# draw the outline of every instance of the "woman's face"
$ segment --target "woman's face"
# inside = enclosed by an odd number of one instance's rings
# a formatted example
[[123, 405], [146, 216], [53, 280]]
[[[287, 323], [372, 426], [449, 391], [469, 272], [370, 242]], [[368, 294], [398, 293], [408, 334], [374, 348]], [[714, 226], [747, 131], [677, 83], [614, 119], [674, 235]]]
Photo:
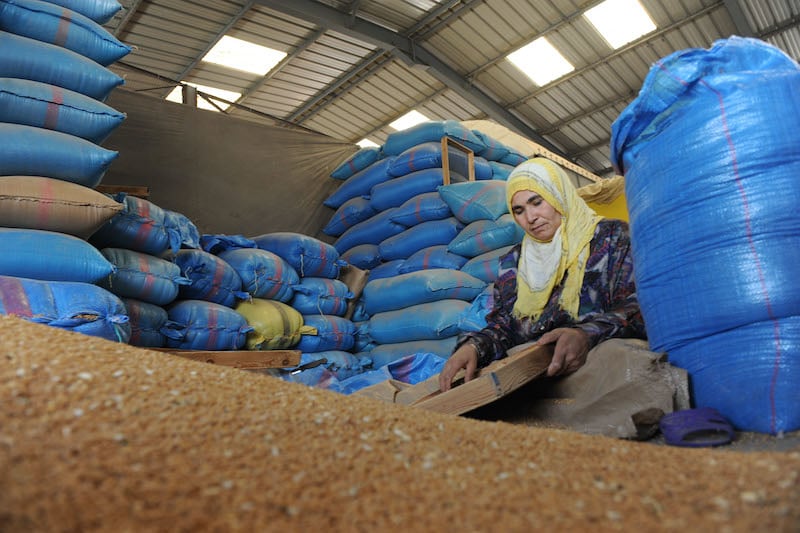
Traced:
[[512, 213], [516, 221], [530, 236], [539, 241], [550, 241], [560, 226], [562, 217], [556, 210], [537, 193], [529, 190], [522, 190], [514, 194], [511, 201]]

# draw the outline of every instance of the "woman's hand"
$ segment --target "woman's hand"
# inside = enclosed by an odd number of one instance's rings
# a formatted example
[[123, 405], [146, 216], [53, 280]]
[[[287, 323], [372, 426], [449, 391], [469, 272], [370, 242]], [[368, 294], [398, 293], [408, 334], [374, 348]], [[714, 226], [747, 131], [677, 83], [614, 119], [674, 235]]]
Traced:
[[547, 376], [558, 376], [572, 373], [585, 364], [587, 355], [589, 351], [589, 336], [579, 328], [557, 328], [541, 336], [537, 343], [541, 345], [555, 342], [553, 358], [547, 370]]
[[478, 353], [476, 348], [473, 344], [466, 342], [455, 351], [448, 359], [439, 375], [439, 384], [441, 392], [445, 392], [451, 388], [453, 379], [459, 370], [465, 369], [465, 382], [470, 381], [475, 375], [477, 368]]

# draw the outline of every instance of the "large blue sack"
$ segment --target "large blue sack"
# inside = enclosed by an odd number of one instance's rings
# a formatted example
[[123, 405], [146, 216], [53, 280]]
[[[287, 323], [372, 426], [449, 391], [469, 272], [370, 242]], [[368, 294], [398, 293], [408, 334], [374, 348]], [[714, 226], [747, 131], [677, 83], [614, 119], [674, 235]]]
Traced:
[[156, 305], [163, 306], [175, 300], [178, 294], [179, 286], [191, 284], [191, 280], [181, 275], [180, 267], [170, 261], [131, 250], [118, 248], [105, 248], [100, 251], [104, 257], [116, 267], [115, 272], [99, 281], [98, 285], [123, 298], [132, 298]]
[[112, 161], [117, 158], [118, 152], [105, 149], [93, 143], [75, 136], [36, 127], [14, 124], [0, 123], [0, 176], [27, 175], [59, 179], [92, 188], [99, 184]]
[[486, 282], [458, 270], [442, 269], [432, 269], [422, 270], [393, 277], [369, 281], [364, 287], [363, 292], [366, 312], [371, 315], [382, 312], [404, 308], [414, 305], [446, 299], [455, 299], [471, 301], [484, 290]]
[[398, 269], [399, 273], [408, 273], [420, 270], [435, 269], [453, 269], [460, 270], [469, 259], [454, 253], [448, 251], [448, 245], [443, 244], [426, 247], [416, 252], [403, 261], [402, 265]]
[[383, 156], [380, 147], [365, 147], [360, 149], [355, 153], [337, 166], [331, 174], [332, 178], [340, 180], [346, 180], [356, 173], [366, 168], [378, 160]]
[[242, 281], [243, 289], [253, 297], [279, 301], [286, 303], [294, 296], [294, 286], [300, 282], [300, 277], [294, 269], [278, 255], [268, 251], [255, 248], [237, 248], [222, 251], [218, 255], [221, 259], [230, 265], [239, 275]]
[[46, 0], [50, 3], [71, 9], [83, 15], [100, 24], [104, 24], [112, 19], [115, 14], [122, 9], [122, 5], [116, 0]]
[[98, 145], [125, 120], [125, 115], [107, 105], [85, 95], [58, 86], [34, 81], [10, 78], [0, 78], [0, 122], [25, 125], [52, 130], [82, 138]]
[[140, 347], [159, 348], [166, 346], [167, 336], [175, 336], [174, 324], [170, 323], [166, 309], [157, 305], [129, 298], [122, 298], [128, 315], [131, 332], [129, 344]]
[[412, 197], [396, 208], [391, 217], [393, 221], [408, 227], [427, 221], [444, 219], [453, 215], [449, 207], [442, 199], [438, 192], [434, 191], [432, 192], [425, 192]]
[[105, 67], [130, 53], [131, 47], [122, 43], [102, 26], [78, 12], [46, 2], [38, 0], [0, 0], [0, 29], [9, 32], [66, 48], [91, 59]]
[[448, 359], [452, 353], [457, 342], [458, 334], [454, 336], [442, 339], [414, 341], [377, 345], [370, 351], [369, 356], [372, 361], [372, 366], [376, 368], [393, 363], [401, 359], [418, 354], [434, 354], [444, 359]]
[[498, 276], [500, 258], [509, 252], [514, 247], [511, 245], [481, 254], [470, 259], [462, 266], [461, 270], [474, 276], [488, 283], [494, 282]]
[[449, 206], [453, 215], [466, 225], [477, 220], [495, 220], [508, 212], [508, 207], [506, 201], [506, 182], [501, 180], [483, 180], [448, 184], [438, 187], [438, 191], [442, 198]]
[[506, 214], [495, 220], [478, 220], [467, 225], [448, 245], [448, 251], [465, 257], [470, 258], [501, 248], [520, 243], [524, 235], [524, 231], [516, 222], [511, 214]]
[[98, 229], [90, 238], [90, 242], [99, 248], [125, 248], [156, 256], [160, 256], [168, 251], [176, 252], [180, 249], [182, 238], [178, 229], [168, 224], [165, 211], [157, 205], [147, 200], [128, 195], [124, 193], [120, 193], [114, 196], [115, 200], [123, 204], [123, 210]]
[[294, 295], [289, 304], [303, 315], [331, 315], [342, 316], [347, 312], [348, 299], [352, 298], [353, 294], [345, 283], [336, 279], [316, 277], [304, 277], [294, 288]]
[[420, 194], [436, 192], [443, 182], [443, 170], [439, 168], [428, 168], [410, 173], [375, 185], [370, 191], [370, 205], [377, 212], [400, 206], [407, 201]]
[[369, 332], [374, 341], [380, 344], [387, 344], [420, 340], [429, 340], [442, 339], [456, 335], [460, 332], [458, 325], [460, 316], [469, 306], [469, 302], [456, 299], [445, 299], [432, 302], [415, 305], [400, 309], [378, 313], [369, 318]]
[[449, 243], [465, 227], [454, 216], [446, 219], [424, 222], [409, 228], [398, 234], [384, 239], [379, 245], [379, 253], [382, 259], [388, 261], [396, 259], [404, 259], [425, 248]]
[[192, 220], [182, 213], [166, 209], [164, 209], [164, 223], [166, 227], [172, 229], [179, 237], [179, 244], [181, 248], [197, 249], [201, 248], [200, 241], [200, 234], [198, 229]]
[[213, 302], [196, 300], [179, 300], [170, 305], [167, 309], [169, 320], [164, 329], [169, 331], [166, 340], [167, 347], [190, 350], [218, 351], [223, 350], [239, 350], [244, 347], [247, 339], [247, 334], [255, 329], [247, 323], [244, 317], [232, 309]]
[[[391, 176], [400, 177], [421, 170], [433, 168], [444, 168], [441, 142], [426, 142], [412, 147], [395, 157], [387, 171]], [[457, 172], [461, 175], [460, 180], [466, 180], [465, 176], [469, 173], [468, 162], [468, 155], [461, 151], [453, 150], [448, 154], [449, 168], [451, 172]], [[485, 158], [473, 156], [473, 171], [475, 180], [482, 180], [491, 179], [493, 169]], [[451, 174], [451, 181], [456, 181]]]
[[384, 182], [392, 178], [387, 171], [394, 158], [385, 158], [377, 161], [353, 175], [342, 183], [323, 203], [327, 207], [337, 209], [349, 200], [355, 197], [369, 195], [370, 191], [374, 185]]
[[335, 241], [333, 245], [340, 253], [344, 253], [354, 247], [363, 244], [373, 244], [378, 245], [387, 238], [405, 231], [406, 227], [393, 221], [392, 218], [394, 208], [377, 213], [377, 214], [353, 226], [346, 231]]
[[66, 88], [104, 102], [114, 88], [125, 83], [123, 79], [105, 67], [77, 53], [55, 45], [0, 31], [0, 77], [17, 78], [37, 81]]
[[340, 259], [338, 249], [313, 237], [293, 232], [274, 232], [251, 238], [259, 248], [272, 252], [281, 257], [296, 270], [300, 277], [316, 277], [337, 278], [341, 267], [346, 266], [345, 262]]
[[249, 298], [249, 294], [242, 290], [242, 281], [237, 271], [221, 258], [202, 250], [185, 249], [179, 251], [175, 257], [175, 262], [184, 277], [189, 279], [191, 283], [180, 285], [178, 294], [181, 299], [209, 301], [229, 307], [234, 307], [239, 300], [245, 300]]
[[47, 281], [68, 281], [88, 283], [96, 283], [112, 274], [117, 269], [99, 251], [84, 240], [74, 236], [50, 231], [30, 229], [0, 228], [0, 275], [23, 277]]
[[131, 336], [131, 331], [125, 306], [119, 298], [102, 288], [88, 283], [45, 281], [0, 275], [0, 314], [17, 316], [26, 320], [126, 344]]
[[304, 354], [332, 350], [348, 351], [353, 348], [355, 341], [356, 327], [353, 322], [340, 316], [315, 314], [303, 316], [304, 325], [309, 326], [316, 329], [316, 334], [301, 333], [300, 341], [293, 349], [301, 350]]
[[325, 234], [333, 237], [337, 237], [356, 224], [365, 220], [376, 214], [376, 210], [371, 205], [369, 199], [362, 196], [358, 196], [345, 202], [339, 207], [326, 225], [322, 230]]
[[735, 37], [715, 42], [710, 50], [690, 49], [674, 53], [653, 65], [638, 96], [612, 125], [612, 160], [625, 177], [638, 295], [652, 349], [669, 353], [669, 362], [688, 370], [695, 405], [715, 407], [739, 429], [773, 433], [800, 429], [800, 327], [800, 284], [795, 282], [800, 262], [800, 217], [796, 216], [800, 192], [800, 68], [788, 55], [762, 41]]
[[455, 140], [477, 154], [486, 148], [481, 139], [476, 136], [474, 132], [456, 120], [445, 120], [443, 121], [427, 121], [400, 131], [393, 132], [388, 135], [383, 147], [383, 153], [388, 156], [395, 156], [414, 146], [427, 142], [440, 141], [442, 137], [446, 136]]

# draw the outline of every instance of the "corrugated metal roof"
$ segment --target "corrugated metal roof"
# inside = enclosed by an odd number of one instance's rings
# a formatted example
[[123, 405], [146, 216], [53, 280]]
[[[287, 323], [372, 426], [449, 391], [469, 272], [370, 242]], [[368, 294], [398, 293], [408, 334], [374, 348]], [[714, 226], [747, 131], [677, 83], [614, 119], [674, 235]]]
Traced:
[[[381, 145], [392, 130], [387, 124], [414, 108], [434, 120], [491, 118], [551, 147], [569, 159], [599, 175], [611, 173], [608, 151], [611, 124], [638, 92], [652, 63], [682, 48], [709, 48], [714, 41], [734, 35], [760, 37], [800, 61], [800, 4], [794, 0], [756, 0], [741, 2], [726, 0], [641, 1], [657, 25], [656, 31], [614, 51], [582, 15], [600, 2], [571, 0], [370, 0], [351, 1], [277, 0], [120, 0], [125, 8], [105, 26], [136, 50], [111, 68], [126, 77], [126, 88], [166, 96], [177, 82], [184, 81], [244, 93], [228, 114], [259, 121], [291, 123], [352, 143], [366, 137]], [[225, 34], [286, 52], [288, 57], [264, 77], [202, 62], [201, 57]], [[540, 88], [524, 76], [506, 58], [507, 54], [543, 35], [576, 67], [573, 72]]]

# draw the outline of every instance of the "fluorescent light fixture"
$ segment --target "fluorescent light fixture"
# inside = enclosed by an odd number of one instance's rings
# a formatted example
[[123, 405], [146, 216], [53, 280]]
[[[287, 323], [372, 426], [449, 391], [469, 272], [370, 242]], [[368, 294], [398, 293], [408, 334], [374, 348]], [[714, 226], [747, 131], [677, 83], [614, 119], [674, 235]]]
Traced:
[[431, 120], [422, 114], [413, 110], [389, 124], [390, 127], [396, 130], [401, 131], [423, 122]]
[[379, 145], [373, 142], [368, 139], [365, 138], [355, 143], [362, 148], [374, 147], [378, 147]]
[[204, 61], [247, 72], [264, 76], [288, 54], [230, 36], [223, 36], [211, 50], [203, 57]]
[[656, 29], [656, 25], [638, 0], [608, 0], [586, 11], [585, 16], [609, 44], [615, 49], [620, 47]]
[[[241, 93], [221, 89], [212, 87], [195, 84], [196, 83], [184, 82], [188, 85], [195, 87], [198, 91], [221, 98], [227, 101], [233, 102], [237, 100], [241, 97]], [[183, 103], [182, 87], [178, 84], [170, 93], [166, 98], [166, 100], [179, 103]], [[200, 108], [215, 111], [219, 110], [212, 105], [203, 97], [198, 94], [197, 101], [197, 107]], [[213, 101], [223, 110], [227, 109], [229, 105], [218, 100]]]
[[545, 37], [541, 37], [509, 55], [508, 59], [539, 86], [543, 86], [552, 81], [574, 70], [574, 66], [565, 59]]

